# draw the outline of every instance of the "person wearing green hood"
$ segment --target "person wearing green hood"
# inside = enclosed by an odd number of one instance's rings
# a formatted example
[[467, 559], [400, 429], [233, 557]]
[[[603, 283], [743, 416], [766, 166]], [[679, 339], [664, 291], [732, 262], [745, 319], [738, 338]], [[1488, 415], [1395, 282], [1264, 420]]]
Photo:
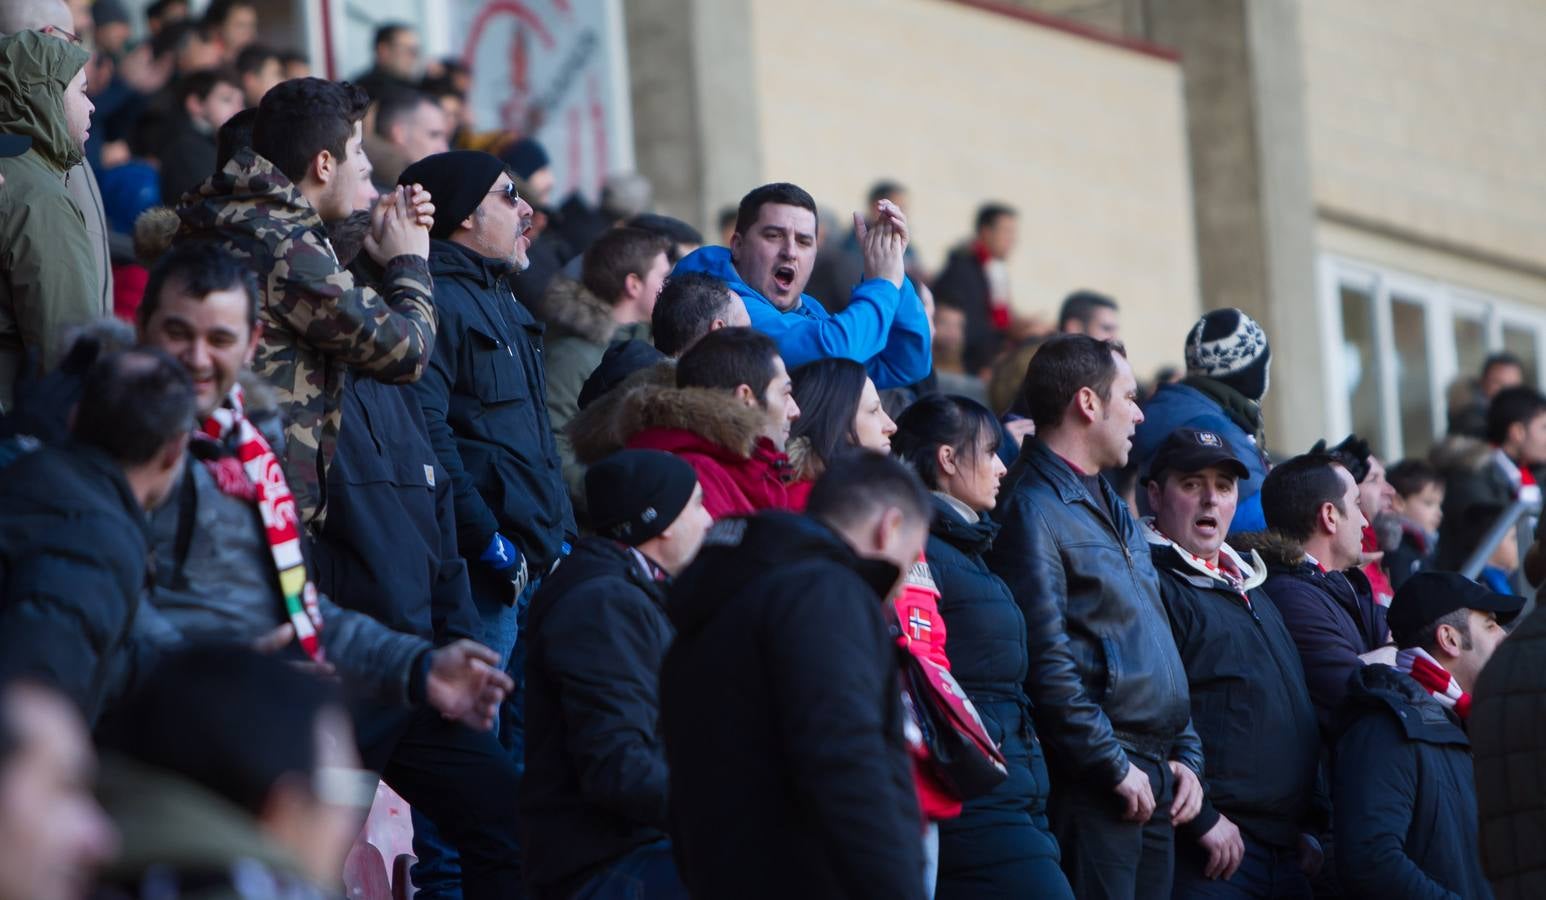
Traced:
[[10, 409], [17, 380], [54, 366], [65, 349], [61, 344], [64, 330], [99, 317], [102, 304], [95, 278], [96, 267], [84, 217], [68, 193], [65, 173], [81, 162], [94, 106], [85, 94], [87, 51], [68, 42], [30, 31], [0, 38], [0, 132], [31, 137], [31, 148], [19, 157], [0, 158], [0, 173], [6, 184], [0, 199], [0, 412]]

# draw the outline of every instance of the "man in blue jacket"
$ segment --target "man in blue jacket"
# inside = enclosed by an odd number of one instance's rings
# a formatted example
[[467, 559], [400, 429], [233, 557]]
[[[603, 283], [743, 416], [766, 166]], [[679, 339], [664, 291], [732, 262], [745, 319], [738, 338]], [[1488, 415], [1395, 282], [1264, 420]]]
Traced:
[[[1161, 386], [1143, 408], [1145, 421], [1139, 425], [1133, 441], [1132, 459], [1140, 465], [1140, 478], [1148, 478], [1150, 465], [1161, 443], [1179, 427], [1216, 433], [1236, 449], [1249, 474], [1238, 482], [1239, 507], [1230, 533], [1262, 531], [1267, 527], [1259, 495], [1267, 470], [1261, 402], [1269, 386], [1271, 352], [1265, 333], [1256, 322], [1237, 308], [1209, 311], [1189, 331], [1185, 347], [1187, 374], [1181, 383]], [[1139, 493], [1140, 511], [1149, 515], [1146, 495]]]
[[876, 206], [876, 224], [868, 228], [857, 215], [855, 223], [865, 261], [863, 280], [853, 288], [847, 308], [834, 315], [803, 290], [810, 279], [817, 253], [817, 218], [815, 201], [803, 188], [785, 182], [756, 187], [741, 201], [730, 247], [702, 247], [679, 262], [675, 272], [705, 272], [722, 279], [744, 299], [753, 327], [776, 339], [782, 357], [791, 369], [821, 358], [842, 357], [864, 363], [878, 389], [908, 386], [926, 378], [932, 370], [931, 333], [921, 299], [904, 273], [908, 234], [906, 218], [895, 204], [882, 199]]

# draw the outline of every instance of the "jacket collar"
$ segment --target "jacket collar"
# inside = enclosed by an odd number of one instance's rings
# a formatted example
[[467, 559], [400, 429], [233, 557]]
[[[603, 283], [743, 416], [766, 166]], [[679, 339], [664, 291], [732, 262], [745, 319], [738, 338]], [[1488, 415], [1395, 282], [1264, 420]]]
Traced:
[[1091, 495], [1083, 480], [1070, 465], [1038, 439], [1028, 438], [1020, 456], [1022, 462], [1037, 471], [1057, 489], [1062, 500], [1067, 504], [1082, 500], [1099, 509], [1111, 509], [1119, 498], [1102, 476], [1096, 476], [1103, 497], [1097, 498]]
[[269, 161], [249, 149], [237, 152], [224, 168], [205, 181], [190, 195], [192, 202], [177, 209], [185, 233], [222, 232], [241, 242], [262, 239], [256, 234], [280, 221], [293, 228], [313, 230], [327, 242], [327, 232], [318, 212], [295, 185]]
[[[734, 460], [747, 460], [758, 454], [763, 417], [759, 411], [736, 402], [726, 392], [702, 388], [679, 388], [655, 382], [646, 382], [630, 388], [616, 388], [617, 392], [625, 391], [615, 403], [595, 404], [572, 423], [569, 432], [577, 459], [584, 464], [592, 464], [625, 447], [634, 437], [647, 430], [680, 432], [685, 436], [671, 442], [695, 445], [685, 449], [705, 449]], [[768, 444], [763, 455], [773, 455], [782, 461], [786, 458]]]
[[998, 523], [985, 516], [979, 516], [976, 522], [968, 522], [959, 512], [952, 500], [935, 493], [930, 496], [933, 504], [933, 515], [930, 532], [968, 555], [982, 556], [989, 550], [1001, 527]]
[[149, 534], [148, 514], [135, 496], [120, 465], [105, 453], [93, 447], [72, 441], [66, 445], [66, 452], [70, 453], [84, 469], [98, 474], [105, 481], [112, 485], [116, 498], [131, 518]]
[[1222, 545], [1220, 552], [1241, 576], [1240, 581], [1236, 583], [1203, 560], [1176, 544], [1154, 527], [1154, 517], [1142, 518], [1140, 523], [1145, 537], [1158, 561], [1196, 587], [1234, 592], [1246, 592], [1259, 587], [1267, 580], [1266, 567], [1254, 550], [1250, 551], [1249, 561], [1227, 543]]
[[1347, 698], [1339, 713], [1336, 731], [1338, 735], [1352, 724], [1360, 714], [1369, 710], [1387, 710], [1394, 715], [1408, 741], [1469, 746], [1468, 735], [1453, 714], [1435, 700], [1411, 677], [1388, 665], [1372, 664], [1358, 668], [1349, 684]]
[[531, 309], [534, 315], [554, 328], [558, 336], [573, 335], [594, 344], [604, 345], [611, 341], [618, 330], [611, 306], [594, 294], [579, 282], [559, 276], [553, 279], [547, 290]]
[[460, 277], [475, 281], [485, 288], [495, 287], [500, 280], [511, 273], [513, 266], [508, 262], [485, 257], [459, 244], [448, 240], [434, 239], [431, 243], [430, 261], [432, 274], [437, 277]]

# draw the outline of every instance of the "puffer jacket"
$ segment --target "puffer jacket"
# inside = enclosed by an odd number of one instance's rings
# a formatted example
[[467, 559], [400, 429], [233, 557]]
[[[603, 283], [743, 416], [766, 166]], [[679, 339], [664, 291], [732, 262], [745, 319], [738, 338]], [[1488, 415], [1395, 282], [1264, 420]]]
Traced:
[[1301, 833], [1319, 834], [1324, 828], [1327, 811], [1317, 792], [1322, 743], [1317, 717], [1307, 689], [1299, 656], [1281, 614], [1260, 587], [1267, 579], [1265, 564], [1254, 553], [1244, 558], [1226, 543], [1220, 553], [1236, 578], [1233, 582], [1144, 523], [1173, 634], [1188, 676], [1193, 723], [1204, 745], [1206, 797], [1199, 815], [1178, 830], [1186, 840], [1195, 841], [1212, 829], [1222, 813], [1257, 842], [1284, 849], [1294, 849]]
[[[1231, 534], [1260, 531], [1267, 528], [1259, 494], [1268, 469], [1267, 460], [1253, 433], [1246, 428], [1217, 400], [1188, 383], [1162, 385], [1143, 406], [1145, 420], [1136, 428], [1130, 459], [1138, 464], [1140, 477], [1146, 477], [1150, 466], [1163, 441], [1178, 428], [1189, 428], [1216, 432], [1226, 440], [1246, 467], [1249, 475], [1238, 482], [1238, 507], [1231, 525]], [[1140, 510], [1148, 513], [1146, 494], [1142, 490], [1138, 494]], [[1239, 397], [1241, 404], [1250, 404], [1245, 398]], [[1215, 390], [1229, 390], [1219, 384]]]
[[1115, 787], [1127, 774], [1130, 752], [1161, 762], [1176, 758], [1201, 775], [1203, 759], [1186, 690], [1186, 677], [1159, 594], [1159, 576], [1149, 558], [1149, 546], [1128, 509], [1104, 477], [1100, 479], [1101, 497], [1091, 496], [1078, 475], [1041, 442], [1028, 438], [999, 490], [999, 503], [992, 516], [1002, 527], [985, 561], [1008, 586], [1024, 615], [1032, 667], [1024, 684], [1036, 712], [1036, 732], [1052, 749], [1051, 762], [1097, 785]]
[[728, 392], [701, 388], [678, 388], [659, 383], [675, 371], [664, 364], [655, 370], [657, 379], [614, 389], [615, 398], [590, 406], [574, 419], [569, 429], [578, 462], [588, 466], [623, 448], [652, 449], [673, 453], [692, 465], [704, 492], [704, 505], [714, 519], [751, 514], [763, 509], [795, 509], [803, 506], [805, 491], [793, 482], [793, 470], [786, 455], [759, 433], [764, 419], [760, 411], [738, 403]]
[[275, 387], [287, 423], [285, 471], [304, 523], [314, 532], [320, 531], [326, 511], [325, 484], [341, 431], [344, 383], [347, 373], [395, 384], [414, 382], [422, 375], [435, 342], [436, 323], [428, 261], [408, 254], [389, 260], [384, 277], [385, 295], [358, 283], [336, 258], [321, 217], [296, 186], [269, 161], [246, 149], [187, 197], [177, 212], [182, 224], [180, 237], [216, 240], [250, 262], [260, 277], [260, 316], [264, 329], [252, 369]]
[[1375, 603], [1367, 578], [1357, 569], [1329, 573], [1307, 559], [1302, 548], [1273, 531], [1254, 534], [1250, 539], [1237, 542], [1237, 547], [1255, 549], [1268, 566], [1268, 579], [1261, 588], [1279, 609], [1299, 652], [1309, 692], [1323, 729], [1328, 729], [1346, 693], [1349, 678], [1362, 664], [1359, 656], [1385, 645], [1389, 635], [1385, 609]]
[[482, 594], [508, 584], [508, 579], [477, 560], [497, 531], [513, 542], [534, 575], [546, 571], [559, 556], [563, 541], [577, 533], [546, 408], [543, 328], [514, 296], [507, 282], [512, 266], [483, 257], [454, 243], [436, 240], [432, 244], [431, 267], [436, 279], [435, 304], [441, 323], [425, 376], [414, 387], [438, 459], [450, 474], [454, 489], [458, 545], [468, 561], [475, 592]]
[[1493, 895], [1484, 874], [1478, 844], [1477, 808], [1470, 743], [1462, 724], [1409, 676], [1389, 666], [1376, 664], [1356, 670], [1334, 727], [1333, 798], [1336, 870], [1342, 895], [1352, 900], [1396, 898], [1414, 900], [1491, 900]]
[[940, 593], [940, 612], [952, 635], [947, 651], [952, 663], [952, 672], [976, 708], [990, 737], [998, 743], [1007, 763], [1008, 778], [990, 793], [967, 802], [958, 821], [942, 824], [942, 841], [948, 845], [951, 833], [1032, 822], [1043, 832], [1048, 830], [1046, 815], [1050, 781], [1040, 742], [1036, 738], [1030, 701], [1023, 689], [1029, 668], [1024, 615], [1006, 583], [990, 571], [983, 559], [999, 531], [999, 526], [986, 517], [970, 523], [948, 502], [936, 496], [926, 556]]
[[1172, 637], [1146, 540], [1127, 507], [1105, 479], [1099, 479], [1101, 497], [1093, 497], [1073, 469], [1038, 440], [1027, 439], [1016, 463], [1004, 479], [993, 519], [1003, 527], [986, 557], [990, 569], [1006, 582], [1025, 616], [1031, 664], [1025, 688], [1035, 707], [1036, 732], [1052, 749], [1052, 763], [1094, 785], [1114, 787], [1127, 775], [1130, 752], [1158, 761], [1178, 760], [1202, 775], [1202, 747], [1192, 726], [1186, 674]]
[[1473, 749], [1482, 865], [1499, 900], [1529, 900], [1546, 896], [1546, 843], [1539, 839], [1546, 827], [1546, 781], [1538, 775], [1546, 766], [1546, 731], [1539, 726], [1546, 718], [1546, 683], [1540, 676], [1546, 668], [1546, 613], [1539, 605], [1494, 652], [1475, 685], [1468, 730]]
[[19, 157], [0, 159], [0, 173], [5, 179], [0, 205], [0, 413], [11, 409], [16, 380], [53, 368], [64, 350], [64, 332], [103, 315], [103, 300], [95, 255], [82, 211], [70, 197], [66, 174], [82, 162], [82, 151], [67, 131], [63, 96], [69, 83], [90, 58], [87, 52], [65, 41], [31, 31], [0, 38], [0, 133], [30, 136], [33, 147]]

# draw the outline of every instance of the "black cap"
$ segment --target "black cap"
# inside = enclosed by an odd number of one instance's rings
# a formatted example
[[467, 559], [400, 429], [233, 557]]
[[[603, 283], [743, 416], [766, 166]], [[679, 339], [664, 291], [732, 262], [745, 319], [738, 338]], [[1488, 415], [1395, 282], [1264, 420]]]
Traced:
[[594, 527], [597, 533], [631, 546], [639, 546], [670, 527], [690, 501], [697, 483], [697, 476], [690, 464], [671, 454], [656, 450], [623, 450], [591, 466], [585, 474], [587, 506]]
[[0, 134], [0, 158], [21, 156], [31, 148], [32, 138], [27, 135]]
[[1387, 623], [1398, 646], [1404, 648], [1415, 646], [1423, 640], [1421, 629], [1450, 613], [1464, 609], [1495, 613], [1499, 622], [1505, 624], [1513, 620], [1524, 606], [1524, 598], [1493, 593], [1484, 586], [1457, 573], [1426, 571], [1412, 575], [1396, 592], [1387, 613]]
[[1212, 431], [1183, 428], [1177, 428], [1161, 443], [1151, 463], [1148, 476], [1150, 480], [1159, 480], [1164, 472], [1172, 470], [1187, 473], [1197, 472], [1215, 466], [1230, 470], [1240, 479], [1247, 479], [1251, 473], [1222, 435]]
[[608, 393], [636, 372], [652, 366], [668, 358], [646, 340], [631, 339], [612, 343], [605, 351], [601, 362], [584, 383], [578, 398], [578, 408], [583, 410], [596, 400]]
[[430, 232], [432, 238], [447, 240], [468, 216], [477, 210], [505, 170], [505, 165], [496, 157], [481, 151], [457, 150], [429, 156], [410, 165], [403, 171], [398, 180], [400, 187], [418, 183], [429, 192], [436, 210], [435, 223]]

